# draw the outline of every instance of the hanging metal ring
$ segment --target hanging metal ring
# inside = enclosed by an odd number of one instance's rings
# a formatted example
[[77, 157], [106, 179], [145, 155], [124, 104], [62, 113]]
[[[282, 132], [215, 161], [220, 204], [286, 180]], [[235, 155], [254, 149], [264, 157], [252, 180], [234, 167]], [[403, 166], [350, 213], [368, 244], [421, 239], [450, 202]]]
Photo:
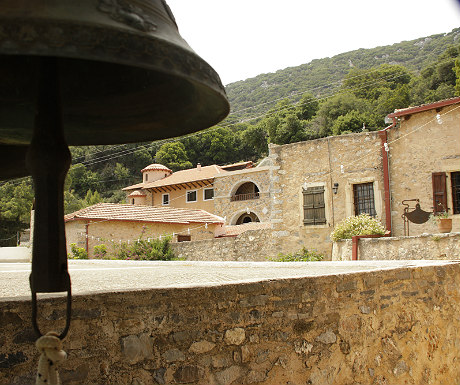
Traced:
[[[66, 336], [70, 327], [71, 317], [71, 304], [72, 300], [71, 289], [70, 286], [67, 292], [66, 316], [66, 322], [65, 327], [61, 334], [59, 335], [59, 339], [63, 340]], [[37, 293], [34, 291], [32, 291], [32, 325], [35, 332], [39, 337], [43, 336], [39, 328], [37, 320]]]

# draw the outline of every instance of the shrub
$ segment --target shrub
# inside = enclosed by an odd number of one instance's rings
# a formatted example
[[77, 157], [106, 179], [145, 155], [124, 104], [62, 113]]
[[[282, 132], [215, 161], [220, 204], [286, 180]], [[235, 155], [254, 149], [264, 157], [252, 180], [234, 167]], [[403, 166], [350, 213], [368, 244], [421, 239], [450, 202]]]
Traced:
[[156, 239], [150, 240], [138, 240], [130, 244], [124, 242], [120, 244], [115, 252], [115, 259], [150, 260], [171, 260], [175, 259], [173, 252], [170, 246], [171, 237], [165, 237], [160, 240]]
[[76, 259], [88, 259], [88, 255], [85, 249], [77, 247], [75, 243], [71, 243], [70, 245], [72, 256], [69, 256], [69, 258]]
[[300, 262], [319, 261], [323, 260], [324, 256], [316, 252], [316, 250], [310, 251], [303, 247], [300, 251], [293, 253], [289, 254], [285, 254], [279, 253], [278, 257], [269, 259], [272, 261], [277, 262]]
[[363, 235], [385, 235], [385, 229], [378, 219], [372, 217], [368, 214], [363, 213], [357, 216], [348, 217], [343, 220], [336, 226], [334, 230], [331, 234], [331, 238], [333, 242], [343, 239], [350, 239], [354, 236]]
[[102, 244], [94, 246], [94, 254], [95, 258], [102, 259], [106, 259], [107, 257], [107, 247], [105, 244]]

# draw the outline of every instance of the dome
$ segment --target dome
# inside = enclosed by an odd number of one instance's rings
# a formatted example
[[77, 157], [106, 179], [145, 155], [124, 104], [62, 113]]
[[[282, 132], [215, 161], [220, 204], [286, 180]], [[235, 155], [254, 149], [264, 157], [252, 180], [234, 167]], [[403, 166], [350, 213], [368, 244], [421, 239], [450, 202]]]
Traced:
[[141, 172], [152, 171], [166, 171], [170, 173], [172, 173], [172, 170], [171, 170], [165, 166], [160, 164], [151, 164], [141, 170]]
[[133, 191], [130, 195], [129, 193], [128, 197], [145, 197], [146, 195], [146, 194], [138, 190]]

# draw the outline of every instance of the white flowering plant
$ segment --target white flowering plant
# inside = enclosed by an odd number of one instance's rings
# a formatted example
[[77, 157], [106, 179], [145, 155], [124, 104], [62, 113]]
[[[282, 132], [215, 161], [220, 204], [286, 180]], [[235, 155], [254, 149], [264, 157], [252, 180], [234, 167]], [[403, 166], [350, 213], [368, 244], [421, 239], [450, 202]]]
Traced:
[[385, 235], [385, 228], [378, 219], [371, 216], [368, 214], [364, 213], [357, 216], [353, 216], [345, 218], [339, 223], [337, 225], [334, 230], [331, 234], [331, 239], [335, 242], [339, 240], [346, 239], [350, 239], [354, 236], [365, 235]]

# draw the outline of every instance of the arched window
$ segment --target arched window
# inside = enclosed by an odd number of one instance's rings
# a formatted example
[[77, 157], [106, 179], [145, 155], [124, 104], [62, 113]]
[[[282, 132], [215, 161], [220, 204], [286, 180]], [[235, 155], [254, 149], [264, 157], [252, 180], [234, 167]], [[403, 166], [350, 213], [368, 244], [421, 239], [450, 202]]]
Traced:
[[235, 192], [235, 194], [231, 197], [231, 201], [240, 201], [245, 200], [258, 199], [259, 197], [259, 188], [252, 182], [246, 182], [239, 186]]

